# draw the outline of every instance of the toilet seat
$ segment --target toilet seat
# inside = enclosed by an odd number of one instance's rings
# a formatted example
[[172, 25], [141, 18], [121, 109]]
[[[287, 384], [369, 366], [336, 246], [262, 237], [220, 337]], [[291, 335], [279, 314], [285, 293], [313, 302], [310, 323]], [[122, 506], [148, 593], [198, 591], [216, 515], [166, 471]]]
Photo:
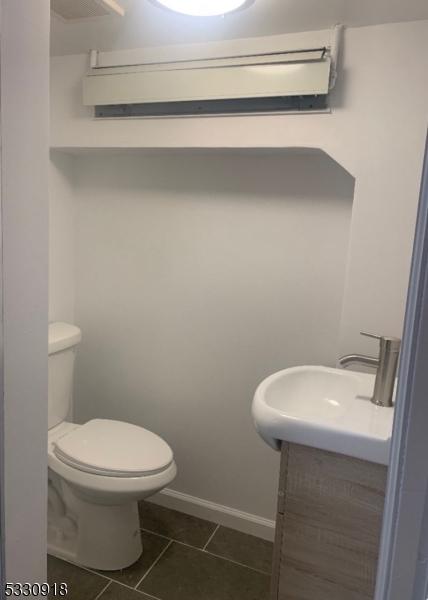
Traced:
[[168, 444], [161, 438], [155, 434], [141, 427], [119, 421], [100, 419], [94, 419], [85, 424], [68, 430], [52, 442], [52, 451], [56, 458], [63, 463], [79, 471], [95, 475], [118, 478], [131, 478], [150, 476], [164, 472], [173, 464], [173, 453]]

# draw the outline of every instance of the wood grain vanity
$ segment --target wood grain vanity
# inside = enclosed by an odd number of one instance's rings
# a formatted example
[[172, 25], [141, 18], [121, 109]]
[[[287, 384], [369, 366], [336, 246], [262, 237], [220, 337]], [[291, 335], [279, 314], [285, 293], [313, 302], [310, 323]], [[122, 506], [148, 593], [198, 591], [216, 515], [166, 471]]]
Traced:
[[292, 443], [282, 442], [276, 531], [271, 592], [271, 600], [373, 600], [387, 475], [387, 466]]

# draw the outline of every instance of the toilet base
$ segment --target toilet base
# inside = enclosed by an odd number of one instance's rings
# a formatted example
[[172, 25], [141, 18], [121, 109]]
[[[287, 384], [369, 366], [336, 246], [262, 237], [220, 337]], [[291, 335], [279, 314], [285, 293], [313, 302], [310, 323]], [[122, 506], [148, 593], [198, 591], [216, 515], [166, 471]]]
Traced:
[[[50, 501], [48, 513], [48, 553], [63, 559], [92, 569], [109, 571], [122, 569], [131, 565], [138, 560], [143, 551], [139, 524], [138, 506], [136, 501], [116, 506], [97, 504], [88, 501], [78, 495], [67, 485], [62, 485], [62, 506]], [[55, 490], [52, 495], [56, 499]]]

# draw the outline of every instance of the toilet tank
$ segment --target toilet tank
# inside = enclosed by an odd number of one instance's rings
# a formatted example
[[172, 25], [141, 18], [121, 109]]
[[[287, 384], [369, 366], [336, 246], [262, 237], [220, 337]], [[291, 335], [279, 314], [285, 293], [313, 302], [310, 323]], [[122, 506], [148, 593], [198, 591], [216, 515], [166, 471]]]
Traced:
[[76, 347], [81, 340], [81, 332], [79, 328], [70, 324], [59, 322], [49, 324], [48, 335], [48, 428], [50, 429], [67, 419], [71, 407], [73, 376], [75, 353]]

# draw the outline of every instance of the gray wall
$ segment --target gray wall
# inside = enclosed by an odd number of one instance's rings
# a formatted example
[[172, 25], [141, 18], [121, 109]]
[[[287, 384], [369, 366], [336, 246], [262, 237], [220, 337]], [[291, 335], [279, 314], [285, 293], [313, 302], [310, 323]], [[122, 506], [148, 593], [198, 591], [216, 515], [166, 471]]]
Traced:
[[174, 449], [180, 473], [172, 486], [176, 490], [270, 519], [273, 515], [279, 458], [258, 439], [249, 416], [254, 387], [267, 375], [279, 369], [304, 363], [334, 365], [337, 353], [354, 179], [324, 154], [298, 155], [291, 153], [267, 155], [208, 153], [78, 157], [75, 167], [76, 289], [75, 322], [83, 328], [83, 341], [78, 354], [75, 395], [76, 415], [81, 422], [96, 416], [126, 420], [146, 427], [164, 436]]
[[63, 153], [51, 152], [50, 168], [49, 235], [49, 322], [56, 321], [74, 322], [75, 296], [75, 239], [74, 216], [75, 212], [74, 189], [74, 168], [75, 160], [73, 156]]
[[26, 0], [1, 0], [1, 84], [1, 176], [3, 257], [4, 415], [4, 471], [5, 529], [1, 536], [5, 546], [6, 580], [12, 582], [46, 582], [47, 401], [48, 209], [49, 61], [49, 0], [34, 2]]

